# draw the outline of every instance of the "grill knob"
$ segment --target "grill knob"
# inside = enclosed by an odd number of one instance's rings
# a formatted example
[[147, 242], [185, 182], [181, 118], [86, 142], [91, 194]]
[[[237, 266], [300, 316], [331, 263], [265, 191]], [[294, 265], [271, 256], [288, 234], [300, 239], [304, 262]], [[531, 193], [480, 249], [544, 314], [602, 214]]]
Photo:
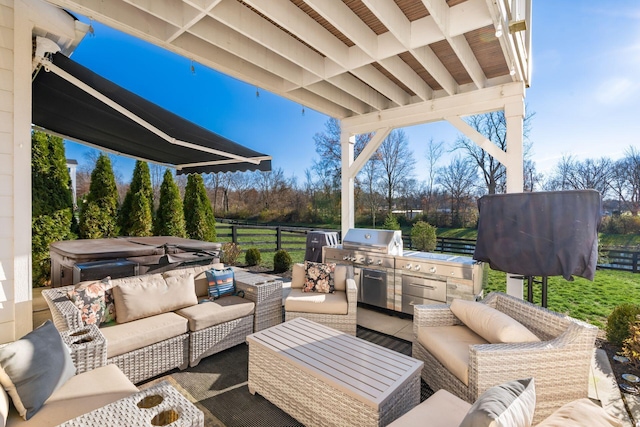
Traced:
[[419, 271], [421, 267], [419, 266], [421, 265], [416, 265], [414, 268], [415, 271]]
[[368, 259], [367, 262], [369, 264], [373, 264], [373, 259]]
[[345, 260], [349, 260], [349, 257], [348, 256], [344, 256], [343, 259], [343, 260], [347, 261]]
[[436, 271], [436, 267], [431, 267], [429, 270], [430, 273], [435, 273]]
[[405, 269], [409, 270], [413, 267], [412, 266], [409, 262], [407, 265], [406, 263]]
[[362, 257], [359, 259], [359, 262], [364, 263], [365, 259], [366, 258]]
[[377, 265], [382, 265], [382, 260], [378, 260]]

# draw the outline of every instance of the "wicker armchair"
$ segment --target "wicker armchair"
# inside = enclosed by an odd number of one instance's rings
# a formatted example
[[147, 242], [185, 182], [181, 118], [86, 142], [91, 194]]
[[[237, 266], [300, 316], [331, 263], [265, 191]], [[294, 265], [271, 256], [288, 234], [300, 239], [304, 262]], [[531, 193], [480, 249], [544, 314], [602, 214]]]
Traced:
[[[303, 317], [332, 328], [356, 336], [357, 288], [354, 278], [353, 267], [344, 265], [337, 265], [335, 269], [346, 269], [346, 277], [345, 284], [336, 283], [336, 291], [332, 294], [303, 293], [301, 289], [304, 278], [304, 268], [302, 264], [295, 264], [292, 273], [291, 291], [285, 301], [285, 321], [291, 320], [298, 317]], [[340, 313], [336, 313], [336, 305], [343, 309]]]
[[413, 357], [423, 361], [422, 379], [435, 391], [444, 389], [471, 403], [490, 387], [515, 379], [529, 377], [535, 377], [537, 399], [534, 423], [539, 422], [564, 404], [587, 396], [589, 373], [597, 331], [596, 327], [564, 315], [558, 314], [503, 293], [491, 293], [481, 302], [506, 314], [519, 322], [540, 338], [541, 342], [469, 345], [468, 386], [450, 372], [417, 341], [418, 329], [436, 326], [463, 325], [449, 310], [449, 305], [415, 305], [413, 329]]

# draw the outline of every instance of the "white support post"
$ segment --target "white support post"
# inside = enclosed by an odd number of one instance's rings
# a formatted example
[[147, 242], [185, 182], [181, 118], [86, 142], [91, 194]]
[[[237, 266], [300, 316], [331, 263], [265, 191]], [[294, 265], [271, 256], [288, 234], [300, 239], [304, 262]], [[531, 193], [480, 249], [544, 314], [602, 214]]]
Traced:
[[[522, 192], [524, 187], [523, 140], [523, 124], [525, 111], [523, 95], [521, 102], [517, 102], [506, 104], [504, 109], [506, 121], [507, 156], [506, 171], [506, 185], [507, 193], [515, 193]], [[514, 278], [507, 272], [506, 288], [508, 294], [516, 297], [522, 299], [524, 294], [523, 284], [523, 280]]]
[[343, 130], [341, 134], [341, 164], [342, 168], [341, 175], [341, 227], [342, 237], [344, 237], [350, 228], [354, 228], [355, 222], [354, 187], [354, 179], [355, 175], [351, 175], [350, 168], [354, 161], [354, 154], [355, 136], [351, 136], [349, 133]]

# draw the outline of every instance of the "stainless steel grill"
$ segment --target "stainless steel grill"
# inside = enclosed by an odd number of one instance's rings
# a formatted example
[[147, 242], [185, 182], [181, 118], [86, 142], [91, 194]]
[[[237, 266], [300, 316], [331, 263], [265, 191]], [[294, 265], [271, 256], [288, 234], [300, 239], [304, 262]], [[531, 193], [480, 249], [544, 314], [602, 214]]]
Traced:
[[483, 287], [486, 280], [483, 264], [468, 257], [453, 255], [411, 251], [403, 251], [400, 231], [361, 229], [350, 229], [346, 234], [341, 245], [324, 246], [323, 251], [323, 258], [325, 262], [347, 263], [353, 265], [357, 283], [359, 287], [359, 301], [368, 304], [392, 310], [413, 314], [413, 305], [422, 304], [451, 302], [454, 298], [473, 300], [481, 296]]

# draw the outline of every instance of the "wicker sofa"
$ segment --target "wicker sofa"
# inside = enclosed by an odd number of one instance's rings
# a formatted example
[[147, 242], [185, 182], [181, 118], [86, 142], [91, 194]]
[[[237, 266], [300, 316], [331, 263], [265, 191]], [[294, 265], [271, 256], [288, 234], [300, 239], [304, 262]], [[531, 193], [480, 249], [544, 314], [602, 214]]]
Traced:
[[[184, 368], [197, 365], [202, 358], [244, 342], [247, 335], [253, 333], [255, 308], [266, 302], [256, 288], [236, 280], [236, 288], [245, 292], [245, 299], [238, 296], [225, 296], [215, 301], [198, 304], [198, 300], [207, 296], [207, 281], [205, 271], [216, 265], [209, 265], [169, 271], [159, 274], [144, 275], [112, 280], [110, 284], [115, 302], [116, 324], [100, 326], [96, 342], [105, 341], [105, 355], [95, 355], [106, 360], [95, 364], [113, 363], [117, 365], [134, 384], [175, 368]], [[80, 311], [67, 295], [74, 285], [46, 290], [42, 293], [50, 308], [55, 325], [60, 331], [75, 330], [84, 327]]]
[[[517, 321], [537, 337], [537, 342], [528, 342], [492, 344], [466, 330], [466, 325], [451, 312], [451, 305], [421, 305], [414, 308], [413, 336], [413, 357], [425, 362], [421, 377], [434, 391], [444, 389], [468, 402], [473, 402], [488, 388], [516, 378], [534, 377], [536, 384], [536, 408], [534, 422], [539, 422], [564, 404], [587, 396], [589, 371], [598, 329], [593, 326], [502, 293], [491, 293], [480, 303], [493, 308]], [[442, 345], [428, 342], [439, 335], [443, 346], [449, 347], [451, 354], [444, 353], [437, 357], [433, 349]], [[463, 361], [467, 374], [451, 371], [451, 360]], [[453, 356], [457, 344], [458, 355]]]
[[335, 276], [335, 293], [329, 293], [303, 292], [305, 277], [304, 264], [298, 263], [293, 265], [292, 271], [291, 290], [284, 303], [285, 315], [285, 320], [288, 321], [298, 317], [302, 317], [352, 335], [356, 335], [357, 321], [357, 288], [352, 267], [344, 265], [336, 265]]

